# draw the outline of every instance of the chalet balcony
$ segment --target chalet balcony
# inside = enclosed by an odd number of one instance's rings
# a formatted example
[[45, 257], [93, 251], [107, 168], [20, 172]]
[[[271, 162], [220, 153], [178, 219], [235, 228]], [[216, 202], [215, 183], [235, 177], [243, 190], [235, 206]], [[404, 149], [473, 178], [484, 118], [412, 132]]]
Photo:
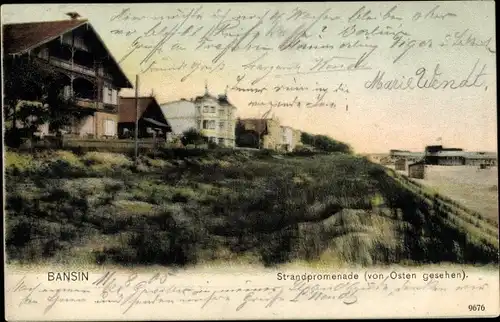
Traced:
[[106, 112], [115, 113], [118, 111], [118, 105], [111, 104], [109, 103], [105, 103], [101, 101], [97, 101], [92, 99], [74, 97], [74, 104], [79, 107], [81, 108], [88, 109], [92, 109], [98, 111]]
[[82, 74], [95, 77], [96, 75], [96, 71], [92, 68], [91, 68], [74, 63], [73, 64], [69, 61], [61, 59], [55, 57], [51, 57], [50, 60], [50, 64], [69, 70], [78, 72]]
[[[71, 61], [59, 58], [52, 56], [50, 59], [49, 64], [68, 70], [76, 72], [85, 75], [93, 77], [99, 76], [107, 79], [112, 81], [113, 76], [107, 72], [100, 69], [96, 73], [96, 70], [90, 67], [85, 66], [75, 63], [71, 64]], [[46, 63], [48, 61], [44, 60]]]
[[103, 106], [102, 102], [98, 102], [95, 100], [88, 99], [84, 98], [74, 98], [74, 102], [78, 107], [94, 109], [98, 109], [100, 107], [102, 108]]

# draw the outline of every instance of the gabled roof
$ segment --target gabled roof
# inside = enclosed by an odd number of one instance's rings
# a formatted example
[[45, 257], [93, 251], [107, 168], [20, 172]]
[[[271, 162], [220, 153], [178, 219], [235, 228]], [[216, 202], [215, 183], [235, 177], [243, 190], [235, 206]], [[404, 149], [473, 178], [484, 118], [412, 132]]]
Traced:
[[228, 105], [232, 107], [233, 109], [237, 109], [236, 108], [228, 99], [227, 95], [226, 94], [222, 94], [218, 96], [218, 101], [220, 105]]
[[194, 101], [199, 101], [205, 99], [209, 99], [218, 100], [218, 98], [208, 93], [206, 93], [203, 95], [195, 97]]
[[21, 55], [43, 44], [55, 39], [65, 33], [88, 23], [88, 20], [78, 20], [73, 20], [52, 21], [42, 22], [19, 23], [11, 24], [6, 24], [3, 26], [4, 54], [11, 55]]
[[[122, 123], [126, 123], [135, 122], [136, 118], [136, 112], [135, 97], [120, 97], [119, 112], [118, 111], [119, 116], [119, 120], [118, 122]], [[139, 119], [151, 104], [156, 104], [159, 109], [159, 105], [155, 97], [147, 96], [149, 97], [138, 97], [138, 101]]]
[[145, 121], [157, 126], [166, 128], [170, 128], [170, 126], [169, 125], [158, 121], [150, 118], [143, 118], [144, 121], [145, 119]]
[[66, 33], [86, 25], [93, 33], [106, 51], [119, 72], [126, 82], [124, 88], [133, 88], [132, 84], [125, 74], [116, 60], [99, 35], [92, 26], [86, 19], [72, 19], [70, 20], [23, 23], [7, 24], [3, 25], [3, 41], [4, 55], [22, 55], [44, 44], [53, 40]]
[[267, 132], [268, 122], [269, 121], [273, 121], [269, 119], [239, 119], [238, 121], [241, 126], [242, 126], [244, 130], [249, 131], [254, 131], [262, 134]]
[[418, 166], [425, 165], [425, 162], [423, 160], [419, 160], [416, 162], [412, 163], [407, 166], [409, 167]]
[[191, 100], [188, 100], [183, 98], [178, 100], [165, 102], [159, 104], [161, 108], [162, 107], [167, 107], [172, 104], [182, 102], [187, 102], [193, 104], [195, 103]]
[[197, 96], [194, 98], [194, 102], [198, 102], [205, 99], [211, 99], [217, 101], [219, 104], [224, 105], [230, 105], [233, 109], [237, 109], [236, 108], [233, 104], [230, 103], [226, 94], [222, 94], [217, 97], [214, 96], [207, 92], [206, 92], [203, 94], [205, 95]]

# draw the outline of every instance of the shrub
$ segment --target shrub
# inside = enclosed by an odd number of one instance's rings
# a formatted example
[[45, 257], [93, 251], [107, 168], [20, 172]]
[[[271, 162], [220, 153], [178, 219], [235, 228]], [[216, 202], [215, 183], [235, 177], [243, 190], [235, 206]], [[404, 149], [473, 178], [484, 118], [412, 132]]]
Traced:
[[353, 154], [352, 148], [348, 144], [335, 140], [329, 136], [323, 135], [313, 135], [306, 132], [301, 132], [301, 143], [313, 146], [317, 149], [328, 152], [339, 152], [349, 154]]
[[195, 199], [197, 196], [196, 192], [193, 189], [189, 188], [176, 188], [174, 194], [172, 198], [172, 200], [174, 203], [178, 202], [185, 203]]
[[167, 167], [172, 165], [167, 161], [160, 158], [153, 158], [145, 157], [141, 157], [141, 162], [150, 167], [158, 168], [162, 168]]
[[82, 159], [89, 165], [104, 165], [113, 167], [114, 166], [123, 167], [132, 165], [132, 161], [124, 155], [116, 153], [96, 152], [89, 152], [84, 155]]
[[78, 167], [83, 166], [83, 164], [78, 156], [73, 153], [69, 151], [65, 151], [59, 150], [55, 152], [53, 156], [55, 159], [63, 161], [74, 167]]
[[5, 151], [5, 167], [7, 171], [11, 171], [21, 173], [29, 171], [35, 169], [38, 165], [36, 161], [31, 154], [20, 153], [9, 151]]
[[53, 222], [38, 218], [35, 222], [26, 216], [22, 215], [17, 218], [9, 221], [6, 239], [7, 248], [9, 255], [9, 260], [31, 261], [31, 262], [54, 256], [56, 253], [67, 250], [71, 247], [70, 241], [74, 239], [78, 234], [76, 227], [71, 224], [62, 224], [58, 222]]
[[82, 161], [76, 155], [69, 151], [55, 151], [46, 155], [42, 155], [38, 157], [43, 160], [43, 164], [39, 167], [38, 172], [39, 175], [45, 177], [54, 177], [58, 178], [67, 177], [80, 177], [85, 175], [85, 167]]
[[95, 254], [96, 260], [101, 263], [107, 261], [131, 264], [147, 264], [180, 265], [193, 264], [197, 262], [198, 246], [201, 240], [200, 230], [190, 221], [186, 219], [182, 213], [175, 214], [170, 211], [164, 213], [155, 217], [149, 222], [143, 222], [136, 231], [130, 238], [127, 244], [120, 248], [115, 247], [109, 248]]
[[294, 148], [293, 152], [314, 152], [314, 147], [307, 145], [299, 145]]
[[180, 139], [182, 144], [185, 146], [192, 145], [197, 146], [204, 143], [205, 142], [204, 138], [201, 133], [197, 130], [193, 128], [190, 129], [185, 131]]
[[277, 152], [271, 149], [261, 149], [255, 153], [255, 156], [260, 159], [265, 159], [272, 156], [277, 154]]

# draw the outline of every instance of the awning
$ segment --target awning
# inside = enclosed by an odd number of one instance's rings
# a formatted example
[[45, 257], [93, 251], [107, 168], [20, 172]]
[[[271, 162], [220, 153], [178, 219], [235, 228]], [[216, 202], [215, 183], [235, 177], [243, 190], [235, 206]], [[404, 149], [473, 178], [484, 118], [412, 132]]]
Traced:
[[170, 128], [170, 126], [166, 124], [162, 123], [150, 118], [144, 118], [142, 119], [157, 126], [161, 127]]

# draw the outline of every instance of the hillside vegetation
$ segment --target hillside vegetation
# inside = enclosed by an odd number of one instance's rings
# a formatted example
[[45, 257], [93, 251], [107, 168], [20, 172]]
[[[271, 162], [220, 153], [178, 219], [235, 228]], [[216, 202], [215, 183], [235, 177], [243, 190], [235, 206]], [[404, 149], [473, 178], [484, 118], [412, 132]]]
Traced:
[[451, 262], [456, 263], [496, 263], [498, 256], [498, 241], [482, 237], [481, 228], [471, 231], [442, 219], [438, 209], [431, 209], [379, 166], [364, 158], [346, 154], [278, 155], [268, 151], [251, 151], [181, 149], [163, 151], [152, 157], [141, 157], [137, 169], [128, 155], [92, 152], [78, 155], [65, 151], [38, 153], [34, 155], [6, 152], [6, 235], [7, 260], [11, 263], [126, 264], [194, 265], [216, 263], [260, 263], [266, 266], [289, 262], [321, 263], [331, 265]]
[[333, 152], [339, 152], [349, 154], [353, 153], [352, 147], [348, 144], [334, 139], [328, 136], [324, 135], [316, 135], [305, 132], [301, 132], [301, 143], [308, 146], [311, 146], [320, 151]]

